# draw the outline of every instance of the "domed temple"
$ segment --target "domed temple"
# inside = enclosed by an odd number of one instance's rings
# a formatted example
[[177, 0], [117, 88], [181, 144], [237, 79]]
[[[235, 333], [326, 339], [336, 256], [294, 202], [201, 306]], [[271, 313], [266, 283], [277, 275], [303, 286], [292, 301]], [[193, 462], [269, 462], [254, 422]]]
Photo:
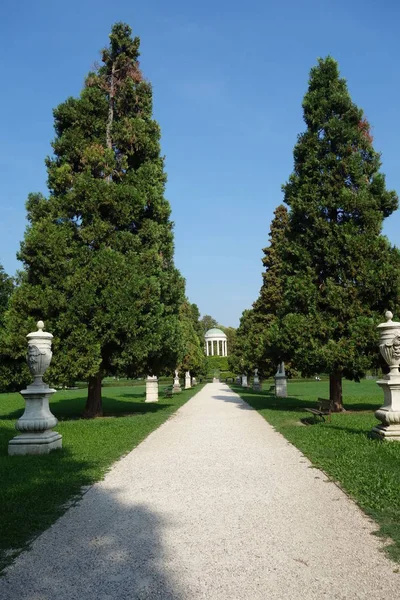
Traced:
[[217, 328], [211, 328], [206, 332], [205, 337], [205, 351], [207, 356], [227, 356], [227, 336], [221, 329]]

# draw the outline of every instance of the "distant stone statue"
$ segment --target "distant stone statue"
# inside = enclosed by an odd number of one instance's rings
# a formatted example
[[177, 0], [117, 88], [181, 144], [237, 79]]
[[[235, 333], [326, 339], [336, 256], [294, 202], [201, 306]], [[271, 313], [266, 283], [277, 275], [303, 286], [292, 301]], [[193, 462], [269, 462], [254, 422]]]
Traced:
[[182, 391], [181, 388], [179, 378], [179, 374], [178, 370], [175, 370], [175, 374], [172, 392], [174, 393], [178, 393]]
[[185, 389], [190, 389], [191, 387], [191, 378], [190, 371], [187, 371], [185, 374]]
[[253, 383], [253, 390], [256, 391], [261, 391], [261, 385], [258, 374], [258, 368], [255, 368], [254, 372]]
[[275, 395], [278, 397], [287, 397], [287, 378], [285, 372], [285, 366], [283, 361], [278, 366], [277, 371], [275, 375]]

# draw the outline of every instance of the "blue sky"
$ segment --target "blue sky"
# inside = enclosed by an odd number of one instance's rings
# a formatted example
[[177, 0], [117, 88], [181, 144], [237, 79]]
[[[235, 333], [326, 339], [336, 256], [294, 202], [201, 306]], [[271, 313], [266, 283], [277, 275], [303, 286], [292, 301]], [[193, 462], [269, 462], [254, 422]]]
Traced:
[[[282, 200], [281, 186], [292, 172], [292, 153], [297, 134], [303, 130], [301, 102], [307, 87], [309, 71], [319, 56], [332, 55], [339, 63], [342, 75], [346, 78], [354, 101], [363, 108], [372, 126], [375, 148], [381, 152], [388, 186], [400, 192], [399, 148], [400, 43], [398, 33], [400, 6], [395, 0], [283, 0], [277, 3], [266, 0], [203, 0], [199, 3], [180, 0], [144, 0], [140, 2], [92, 0], [61, 2], [57, 0], [21, 1], [3, 6], [0, 33], [2, 72], [2, 90], [0, 94], [0, 262], [10, 275], [19, 267], [15, 255], [25, 230], [25, 202], [29, 191], [46, 191], [45, 156], [49, 154], [53, 134], [52, 109], [69, 96], [79, 94], [86, 73], [99, 57], [99, 50], [106, 45], [112, 22], [125, 20], [141, 38], [141, 67], [154, 88], [154, 113], [161, 126], [163, 151], [168, 175], [167, 196], [170, 201], [175, 225], [176, 262], [187, 281], [187, 292], [191, 301], [197, 303], [202, 314], [211, 314], [223, 325], [237, 326], [242, 311], [256, 299], [261, 282], [261, 250], [266, 244], [273, 211]], [[386, 221], [384, 231], [392, 242], [400, 246], [398, 212]]]

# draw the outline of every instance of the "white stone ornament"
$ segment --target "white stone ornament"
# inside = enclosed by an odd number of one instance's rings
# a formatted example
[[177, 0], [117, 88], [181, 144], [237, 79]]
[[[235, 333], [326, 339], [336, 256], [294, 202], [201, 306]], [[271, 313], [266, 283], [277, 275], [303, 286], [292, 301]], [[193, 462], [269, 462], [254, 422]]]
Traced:
[[275, 375], [275, 395], [278, 397], [287, 397], [287, 378], [285, 372], [285, 367], [284, 362], [281, 362], [278, 367], [277, 371]]
[[56, 391], [43, 382], [43, 376], [50, 364], [52, 357], [51, 344], [53, 334], [43, 331], [44, 325], [43, 320], [37, 323], [38, 331], [27, 334], [28, 342], [27, 364], [35, 380], [21, 392], [26, 404], [24, 413], [14, 427], [21, 433], [9, 442], [8, 451], [9, 455], [46, 454], [52, 450], [62, 448], [62, 436], [58, 433], [51, 430], [59, 422], [51, 412], [49, 406], [49, 400]]
[[248, 386], [247, 375], [245, 374], [243, 374], [241, 378], [241, 383], [242, 387], [247, 388]]
[[179, 378], [179, 374], [178, 370], [175, 370], [175, 374], [172, 392], [174, 393], [178, 393], [182, 391], [181, 388]]
[[157, 376], [151, 376], [149, 375], [146, 380], [146, 397], [145, 402], [158, 402], [159, 398], [158, 397], [158, 380]]
[[190, 389], [191, 387], [191, 378], [190, 371], [187, 371], [185, 374], [185, 389]]
[[390, 311], [385, 312], [386, 322], [377, 326], [380, 331], [380, 339], [379, 348], [382, 355], [389, 367], [390, 373], [377, 382], [383, 391], [384, 395], [384, 403], [382, 407], [375, 412], [375, 416], [381, 423], [372, 429], [372, 436], [381, 439], [400, 441], [400, 374], [399, 370], [400, 360], [400, 323], [392, 321], [393, 315]]
[[258, 373], [258, 369], [257, 367], [254, 371], [253, 384], [253, 390], [256, 391], [261, 391], [262, 388], [259, 379]]

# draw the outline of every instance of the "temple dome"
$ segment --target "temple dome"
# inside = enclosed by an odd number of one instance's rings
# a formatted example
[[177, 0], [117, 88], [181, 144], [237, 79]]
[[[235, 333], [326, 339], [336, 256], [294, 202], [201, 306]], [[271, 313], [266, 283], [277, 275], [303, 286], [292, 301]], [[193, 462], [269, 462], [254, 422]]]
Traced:
[[226, 335], [221, 329], [217, 328], [212, 328], [208, 330], [205, 335], [205, 339], [220, 338], [227, 339], [227, 337]]

